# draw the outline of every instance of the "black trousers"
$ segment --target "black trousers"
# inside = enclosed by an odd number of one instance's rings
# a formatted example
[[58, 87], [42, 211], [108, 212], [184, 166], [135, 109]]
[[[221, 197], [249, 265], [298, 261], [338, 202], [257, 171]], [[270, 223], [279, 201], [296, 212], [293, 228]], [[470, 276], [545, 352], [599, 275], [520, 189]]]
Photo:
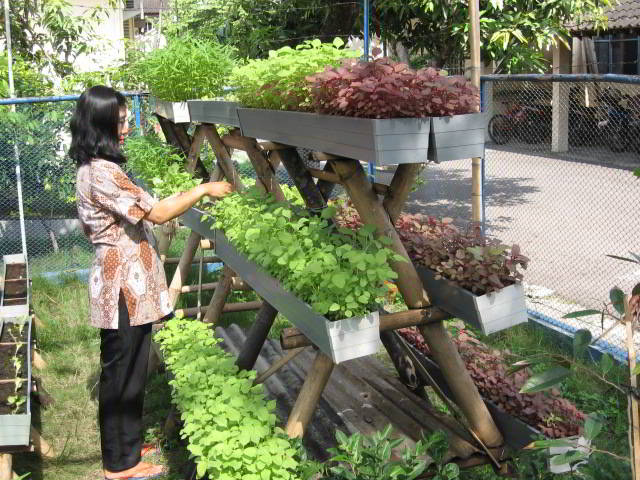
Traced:
[[107, 470], [117, 472], [133, 467], [140, 461], [142, 441], [142, 417], [147, 368], [151, 336], [151, 324], [130, 327], [128, 311], [121, 293], [119, 303], [119, 322], [118, 329], [101, 329], [101, 371], [99, 389], [99, 420], [103, 466]]

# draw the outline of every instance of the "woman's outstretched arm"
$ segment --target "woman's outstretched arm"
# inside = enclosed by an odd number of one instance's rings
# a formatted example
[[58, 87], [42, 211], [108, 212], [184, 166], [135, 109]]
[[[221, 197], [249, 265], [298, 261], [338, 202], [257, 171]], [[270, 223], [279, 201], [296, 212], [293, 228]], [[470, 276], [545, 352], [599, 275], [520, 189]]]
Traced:
[[155, 224], [162, 224], [181, 215], [203, 198], [205, 196], [220, 198], [232, 192], [233, 188], [231, 184], [226, 182], [211, 182], [199, 185], [187, 191], [160, 201], [154, 205], [144, 218]]

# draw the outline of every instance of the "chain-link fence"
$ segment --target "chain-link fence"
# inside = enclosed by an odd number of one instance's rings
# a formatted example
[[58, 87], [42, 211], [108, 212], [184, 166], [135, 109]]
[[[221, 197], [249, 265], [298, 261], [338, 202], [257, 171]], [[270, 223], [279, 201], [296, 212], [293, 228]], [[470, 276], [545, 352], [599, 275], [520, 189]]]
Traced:
[[[22, 195], [25, 225], [26, 243], [31, 276], [53, 277], [61, 273], [88, 269], [92, 259], [92, 248], [86, 238], [78, 221], [75, 200], [75, 164], [67, 155], [70, 142], [69, 121], [74, 109], [76, 96], [41, 98], [27, 103], [23, 100], [18, 100], [13, 113], [10, 105], [0, 106], [0, 198], [0, 256], [22, 252], [17, 183], [16, 164], [20, 163]], [[134, 127], [142, 96], [138, 97], [138, 102], [132, 102], [131, 123]]]
[[[488, 76], [483, 80], [483, 101], [487, 125], [486, 150], [484, 162], [484, 196], [486, 232], [508, 244], [518, 243], [531, 261], [525, 277], [528, 308], [532, 317], [568, 332], [581, 328], [590, 328], [595, 339], [612, 324], [606, 320], [602, 324], [600, 315], [571, 319], [561, 318], [567, 313], [587, 308], [600, 309], [609, 298], [609, 290], [616, 285], [628, 293], [640, 279], [640, 270], [635, 264], [614, 260], [606, 255], [626, 255], [639, 250], [640, 224], [636, 203], [640, 186], [632, 171], [640, 165], [640, 85], [635, 78], [618, 78], [616, 83], [584, 78], [580, 81], [567, 81], [569, 76], [557, 77], [563, 81], [531, 81], [535, 76]], [[471, 218], [471, 160], [460, 160], [429, 166], [426, 172], [427, 184], [413, 198], [410, 208], [434, 215], [452, 217], [461, 223]], [[620, 326], [607, 333], [605, 339], [614, 347], [624, 347], [624, 329]], [[612, 352], [624, 357], [624, 352], [613, 348]]]

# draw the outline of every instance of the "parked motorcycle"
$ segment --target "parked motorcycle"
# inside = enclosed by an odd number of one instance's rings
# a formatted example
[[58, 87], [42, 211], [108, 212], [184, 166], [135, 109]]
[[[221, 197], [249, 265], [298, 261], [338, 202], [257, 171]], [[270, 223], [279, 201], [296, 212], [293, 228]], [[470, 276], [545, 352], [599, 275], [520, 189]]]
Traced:
[[490, 137], [493, 142], [499, 145], [503, 145], [507, 143], [512, 139], [523, 141], [527, 143], [539, 143], [549, 138], [551, 131], [551, 112], [550, 107], [544, 106], [532, 106], [516, 104], [503, 114], [497, 114], [492, 117], [488, 125], [488, 132]]

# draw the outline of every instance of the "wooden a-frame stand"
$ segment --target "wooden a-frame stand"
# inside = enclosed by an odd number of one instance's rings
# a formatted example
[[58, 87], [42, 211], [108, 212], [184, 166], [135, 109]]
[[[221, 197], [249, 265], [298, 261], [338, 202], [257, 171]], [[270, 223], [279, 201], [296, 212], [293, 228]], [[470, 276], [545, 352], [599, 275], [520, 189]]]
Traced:
[[[169, 142], [177, 145], [187, 156], [187, 168], [193, 172], [199, 167], [198, 153], [204, 139], [209, 142], [216, 156], [217, 164], [210, 177], [212, 181], [225, 178], [239, 190], [244, 188], [231, 162], [228, 148], [238, 149], [246, 152], [256, 173], [256, 184], [262, 191], [270, 193], [279, 201], [286, 200], [275, 177], [275, 169], [282, 164], [294, 182], [309, 209], [317, 211], [325, 206], [333, 185], [338, 184], [343, 186], [364, 223], [376, 226], [378, 233], [392, 239], [391, 249], [407, 261], [393, 263], [392, 267], [398, 275], [396, 284], [410, 311], [381, 317], [381, 337], [387, 349], [392, 329], [414, 325], [418, 326], [451, 391], [454, 402], [464, 417], [467, 428], [486, 451], [503, 444], [503, 438], [480, 395], [442, 322], [449, 315], [430, 306], [428, 296], [394, 226], [420, 168], [420, 164], [403, 164], [398, 167], [389, 186], [370, 183], [359, 161], [315, 152], [316, 158], [327, 162], [324, 170], [311, 169], [306, 166], [294, 147], [239, 136], [237, 130], [221, 138], [213, 124], [200, 124], [190, 140], [184, 128], [160, 117], [161, 125]], [[318, 349], [314, 361], [287, 421], [286, 430], [291, 437], [302, 437], [334, 367], [333, 361]], [[264, 300], [236, 362], [241, 369], [252, 369], [278, 312]], [[201, 240], [200, 235], [192, 231], [170, 285], [171, 299], [174, 304], [183, 288], [183, 283]], [[215, 323], [225, 308], [225, 303], [234, 281], [234, 273], [226, 266], [222, 277], [216, 285], [213, 297], [204, 317], [205, 321]], [[305, 341], [300, 348], [292, 350], [260, 377], [261, 382], [298, 354], [304, 346]]]

